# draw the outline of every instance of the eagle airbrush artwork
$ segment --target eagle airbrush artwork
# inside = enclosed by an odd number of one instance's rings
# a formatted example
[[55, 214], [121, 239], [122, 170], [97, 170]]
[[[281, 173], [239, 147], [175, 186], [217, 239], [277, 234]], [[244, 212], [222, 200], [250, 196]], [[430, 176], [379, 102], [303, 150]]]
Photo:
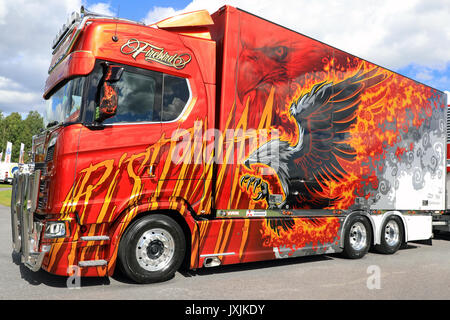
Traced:
[[[272, 168], [275, 163], [277, 167], [277, 175], [281, 185], [285, 200], [275, 205], [269, 203], [269, 192], [267, 186], [264, 182], [256, 200], [265, 199], [270, 207], [279, 209], [300, 208], [304, 207], [317, 208], [326, 208], [337, 199], [330, 199], [324, 192], [322, 185], [331, 180], [337, 182], [347, 173], [338, 160], [353, 161], [356, 156], [356, 151], [347, 144], [343, 138], [340, 142], [336, 138], [339, 134], [343, 134], [357, 121], [356, 114], [361, 100], [360, 96], [364, 89], [369, 88], [383, 81], [386, 76], [382, 74], [377, 74], [377, 68], [368, 72], [360, 71], [353, 76], [337, 84], [323, 82], [315, 85], [310, 92], [303, 95], [291, 104], [288, 112], [297, 124], [298, 137], [296, 144], [291, 145], [289, 141], [276, 139], [268, 142], [249, 155], [245, 162], [248, 169], [253, 164], [261, 164]], [[260, 180], [247, 175], [241, 178], [241, 184], [248, 182], [247, 187], [260, 184]], [[270, 152], [276, 149], [276, 153]]]

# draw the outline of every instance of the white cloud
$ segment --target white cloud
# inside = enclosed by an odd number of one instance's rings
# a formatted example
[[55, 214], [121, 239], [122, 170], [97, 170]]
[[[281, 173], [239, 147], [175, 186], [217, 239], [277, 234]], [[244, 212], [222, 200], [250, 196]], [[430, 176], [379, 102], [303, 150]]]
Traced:
[[6, 90], [0, 89], [0, 95], [2, 102], [2, 103], [9, 104], [18, 104], [16, 105], [33, 103], [35, 101], [40, 98], [40, 95], [36, 93], [27, 92], [16, 90]]
[[8, 78], [1, 76], [0, 77], [0, 89], [14, 89], [12, 90], [20, 89], [23, 87], [18, 83]]
[[411, 0], [407, 1], [375, 0], [358, 1], [352, 0], [329, 0], [325, 1], [297, 0], [286, 0], [277, 4], [270, 0], [194, 0], [183, 9], [177, 11], [172, 8], [154, 8], [146, 15], [152, 19], [145, 19], [145, 23], [152, 23], [167, 17], [164, 13], [175, 14], [196, 10], [205, 9], [212, 13], [225, 4], [232, 5], [304, 34], [380, 65], [393, 69], [404, 67], [413, 63], [434, 68], [443, 68], [450, 60], [450, 12], [448, 5], [448, 0]]
[[89, 11], [100, 14], [108, 16], [116, 16], [116, 13], [112, 11], [110, 3], [97, 3], [87, 7], [86, 9]]
[[6, 0], [0, 0], [0, 24], [4, 24], [5, 22], [5, 16], [6, 16], [8, 12], [6, 6]]
[[27, 112], [31, 110], [43, 111], [43, 104], [42, 93], [51, 59], [51, 44], [54, 37], [71, 12], [80, 10], [82, 0], [50, 0], [40, 1], [18, 0], [13, 1], [5, 0], [0, 0], [0, 110], [6, 113], [15, 112]]
[[173, 16], [179, 13], [174, 9], [170, 7], [153, 7], [153, 9], [148, 12], [146, 16], [143, 20], [146, 24], [152, 24], [161, 20], [165, 18]]
[[[48, 69], [52, 56], [51, 44], [56, 34], [72, 12], [80, 10], [81, 5], [86, 4], [85, 0], [0, 0], [0, 110], [5, 113], [18, 112], [27, 112], [31, 110], [37, 110], [43, 114], [45, 103], [42, 96]], [[115, 16], [109, 2], [103, 2], [94, 3], [87, 7], [88, 10], [107, 15]]]
[[[36, 101], [41, 100], [41, 95], [37, 92], [31, 92], [25, 89], [21, 84], [14, 81], [6, 77], [0, 76], [0, 95], [2, 104], [8, 104], [17, 106], [24, 105], [36, 102]], [[15, 109], [11, 111], [16, 111]]]

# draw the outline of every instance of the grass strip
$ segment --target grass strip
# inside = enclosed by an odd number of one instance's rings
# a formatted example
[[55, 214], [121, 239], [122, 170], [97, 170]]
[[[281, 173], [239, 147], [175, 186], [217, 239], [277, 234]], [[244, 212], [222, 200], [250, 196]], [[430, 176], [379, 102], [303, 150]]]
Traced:
[[11, 195], [12, 191], [11, 189], [9, 190], [4, 190], [0, 191], [0, 205], [6, 206], [10, 207], [11, 201]]

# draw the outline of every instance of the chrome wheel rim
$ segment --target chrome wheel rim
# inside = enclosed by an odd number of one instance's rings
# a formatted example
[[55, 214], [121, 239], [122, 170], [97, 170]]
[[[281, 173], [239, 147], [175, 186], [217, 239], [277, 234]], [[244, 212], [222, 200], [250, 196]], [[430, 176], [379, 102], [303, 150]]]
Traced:
[[148, 271], [158, 271], [162, 270], [168, 266], [172, 260], [175, 250], [175, 242], [171, 234], [167, 230], [156, 228], [144, 232], [137, 242], [136, 253], [137, 261], [142, 268]]
[[386, 242], [388, 246], [393, 246], [398, 245], [400, 232], [399, 231], [399, 226], [396, 221], [392, 220], [391, 220], [386, 224], [384, 236]]
[[350, 239], [349, 237], [351, 247], [355, 250], [358, 251], [364, 248], [367, 244], [366, 245], [367, 239], [367, 232], [365, 226], [361, 222], [357, 222], [351, 226], [350, 233]]

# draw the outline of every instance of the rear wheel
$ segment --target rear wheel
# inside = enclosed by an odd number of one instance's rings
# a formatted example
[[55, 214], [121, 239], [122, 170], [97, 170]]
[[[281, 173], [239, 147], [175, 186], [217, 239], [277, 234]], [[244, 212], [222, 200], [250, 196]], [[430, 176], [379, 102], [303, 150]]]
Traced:
[[383, 227], [381, 230], [380, 244], [375, 246], [376, 251], [385, 254], [391, 254], [395, 253], [399, 249], [402, 244], [403, 240], [403, 225], [400, 218], [397, 216], [392, 216], [387, 218], [383, 225]]
[[184, 259], [186, 247], [184, 234], [180, 226], [171, 218], [164, 215], [157, 214], [146, 216], [132, 223], [128, 228], [122, 238], [119, 247], [118, 257], [121, 270], [130, 278], [139, 283], [148, 283], [164, 281], [172, 278]]
[[344, 245], [343, 256], [350, 259], [355, 259], [362, 258], [368, 251], [370, 247], [372, 237], [372, 233], [370, 225], [367, 219], [359, 215], [351, 217], [349, 221], [345, 230], [344, 239]]

